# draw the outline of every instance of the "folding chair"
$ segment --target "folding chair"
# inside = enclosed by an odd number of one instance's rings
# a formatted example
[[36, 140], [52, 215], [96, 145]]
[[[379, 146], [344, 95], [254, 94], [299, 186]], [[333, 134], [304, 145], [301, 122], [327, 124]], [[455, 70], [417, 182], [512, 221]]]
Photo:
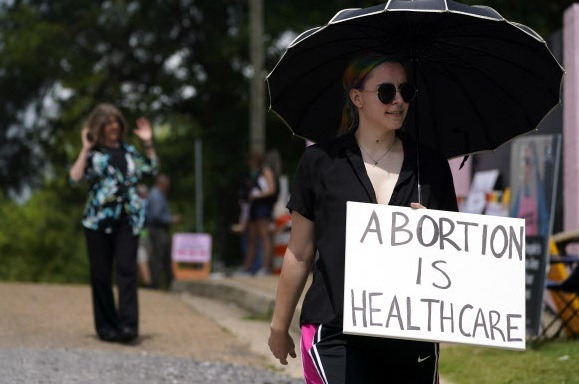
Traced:
[[579, 336], [579, 257], [567, 254], [567, 246], [574, 243], [579, 243], [579, 231], [565, 232], [554, 235], [551, 240], [553, 245], [550, 260], [550, 269], [546, 285], [546, 289], [550, 291], [555, 305], [555, 317], [547, 326], [543, 328], [543, 334], [547, 335], [552, 327], [558, 327], [552, 337], [554, 338], [559, 336], [563, 330], [570, 337], [575, 337]]

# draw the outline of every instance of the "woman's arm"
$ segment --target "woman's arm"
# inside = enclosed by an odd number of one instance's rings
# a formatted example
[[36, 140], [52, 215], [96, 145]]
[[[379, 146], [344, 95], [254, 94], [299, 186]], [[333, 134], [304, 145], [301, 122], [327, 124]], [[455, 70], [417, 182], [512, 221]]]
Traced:
[[150, 159], [156, 157], [156, 152], [154, 148], [153, 141], [153, 130], [148, 119], [142, 117], [136, 120], [137, 127], [134, 132], [141, 140], [143, 144], [145, 151], [145, 155]]
[[312, 267], [315, 249], [314, 242], [315, 224], [294, 210], [292, 216], [292, 227], [290, 240], [284, 257], [282, 269], [278, 284], [274, 312], [270, 328], [270, 334], [268, 343], [272, 353], [283, 365], [287, 365], [287, 355], [296, 358], [295, 345], [289, 333], [289, 330], [294, 313]]
[[82, 148], [75, 162], [71, 168], [69, 172], [69, 176], [72, 181], [77, 182], [82, 179], [86, 165], [87, 155], [94, 144], [88, 139], [89, 127], [84, 127], [81, 132]]
[[262, 199], [267, 197], [272, 196], [276, 193], [275, 177], [272, 169], [268, 167], [264, 167], [262, 172], [267, 184], [266, 188], [260, 192], [255, 193], [250, 195], [250, 199], [254, 200], [257, 199]]

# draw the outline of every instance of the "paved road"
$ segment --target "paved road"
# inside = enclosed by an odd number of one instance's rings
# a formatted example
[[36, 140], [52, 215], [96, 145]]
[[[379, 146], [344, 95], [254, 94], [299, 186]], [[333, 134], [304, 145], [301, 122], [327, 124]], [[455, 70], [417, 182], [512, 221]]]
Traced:
[[266, 341], [268, 325], [265, 321], [251, 320], [244, 311], [235, 306], [183, 293], [178, 294], [147, 290], [140, 290], [140, 342], [132, 346], [101, 342], [94, 336], [89, 286], [75, 285], [0, 284], [0, 383], [91, 383], [282, 383], [302, 383], [299, 360], [295, 360], [282, 372], [267, 353]]

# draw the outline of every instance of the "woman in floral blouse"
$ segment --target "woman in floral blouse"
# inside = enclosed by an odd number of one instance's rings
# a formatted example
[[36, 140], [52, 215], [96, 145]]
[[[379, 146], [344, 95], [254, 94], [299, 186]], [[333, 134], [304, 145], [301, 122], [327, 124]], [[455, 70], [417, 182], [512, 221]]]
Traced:
[[[125, 139], [129, 128], [123, 116], [117, 108], [110, 104], [100, 104], [91, 112], [86, 127], [81, 131], [82, 148], [69, 173], [72, 184], [86, 179], [90, 187], [82, 221], [85, 231], [89, 260], [94, 315], [96, 331], [101, 340], [127, 342], [134, 341], [138, 336], [137, 268], [136, 261], [139, 233], [144, 223], [145, 210], [136, 189], [138, 183], [142, 176], [156, 173], [158, 161], [153, 145], [153, 134], [151, 126], [147, 119], [139, 118], [134, 132], [142, 142], [146, 156], [142, 156], [135, 147], [127, 143]], [[112, 287], [112, 268], [114, 259], [116, 267], [116, 279], [118, 287], [118, 311], [115, 305]]]

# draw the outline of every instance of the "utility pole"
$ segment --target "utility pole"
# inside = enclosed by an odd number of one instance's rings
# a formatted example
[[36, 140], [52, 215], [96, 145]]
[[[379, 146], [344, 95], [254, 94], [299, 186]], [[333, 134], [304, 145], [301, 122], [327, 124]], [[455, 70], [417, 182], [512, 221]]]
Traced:
[[196, 139], [194, 147], [195, 148], [194, 153], [195, 159], [194, 163], [195, 169], [195, 192], [196, 210], [195, 208], [196, 216], [196, 231], [200, 233], [204, 232], [203, 217], [203, 185], [202, 162], [202, 143], [201, 139]]
[[262, 154], [265, 153], [265, 103], [264, 58], [263, 35], [263, 0], [249, 0], [250, 45], [250, 59], [253, 69], [253, 75], [250, 84], [250, 117], [249, 125], [250, 151], [255, 151]]

